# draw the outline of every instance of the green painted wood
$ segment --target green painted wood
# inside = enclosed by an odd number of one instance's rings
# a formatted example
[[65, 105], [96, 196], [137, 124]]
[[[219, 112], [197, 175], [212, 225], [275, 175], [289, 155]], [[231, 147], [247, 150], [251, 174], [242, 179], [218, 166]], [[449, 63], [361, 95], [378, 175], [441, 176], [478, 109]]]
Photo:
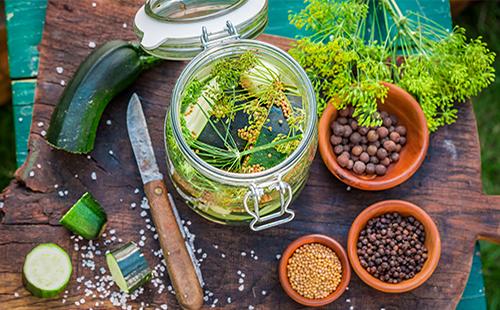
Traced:
[[36, 85], [36, 79], [31, 79], [29, 80], [25, 80], [12, 82], [13, 114], [15, 127], [16, 147], [16, 157], [18, 166], [20, 166], [24, 161], [27, 155], [27, 151], [28, 139], [30, 131], [34, 98]]
[[473, 260], [470, 275], [461, 300], [457, 307], [457, 310], [486, 310], [487, 308], [486, 300], [485, 295], [484, 280], [482, 270], [482, 265], [480, 257], [480, 248], [479, 243], [476, 243], [476, 246], [474, 250]]
[[7, 35], [9, 58], [10, 75], [12, 79], [28, 78], [36, 76], [38, 71], [38, 62], [39, 54], [37, 47], [41, 40], [47, 2], [46, 0], [5, 0], [5, 13], [7, 24]]
[[[37, 47], [40, 41], [45, 17], [46, 0], [6, 0], [6, 10], [8, 34], [10, 74], [13, 79], [35, 77], [38, 69], [38, 54]], [[13, 97], [16, 140], [16, 152], [18, 166], [23, 163], [27, 154], [27, 141], [30, 130], [32, 107], [36, 84], [35, 80], [13, 81]], [[305, 33], [300, 32], [288, 23], [288, 17], [289, 11], [297, 11], [304, 7], [303, 0], [269, 0], [269, 23], [266, 33], [292, 37]], [[471, 273], [461, 301], [457, 308], [461, 310], [476, 309], [481, 310], [486, 308], [481, 262], [478, 255], [474, 255]], [[428, 17], [437, 21], [440, 25], [451, 29], [451, 19], [448, 0], [399, 0], [398, 2], [403, 11], [418, 9]]]

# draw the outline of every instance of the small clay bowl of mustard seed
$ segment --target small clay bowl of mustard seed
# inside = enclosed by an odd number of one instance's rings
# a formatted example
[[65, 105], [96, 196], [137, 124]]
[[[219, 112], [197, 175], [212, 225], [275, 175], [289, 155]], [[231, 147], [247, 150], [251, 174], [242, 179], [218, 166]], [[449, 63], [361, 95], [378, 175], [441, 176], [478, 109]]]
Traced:
[[326, 166], [339, 180], [352, 187], [364, 190], [376, 191], [392, 188], [406, 181], [419, 169], [425, 158], [429, 144], [429, 133], [424, 113], [416, 100], [408, 93], [398, 86], [388, 83], [383, 83], [388, 89], [388, 94], [384, 102], [378, 104], [378, 112], [382, 125], [374, 127], [367, 127], [359, 126], [357, 121], [353, 114], [353, 108], [349, 106], [341, 110], [337, 110], [333, 104], [329, 103], [320, 120], [318, 134], [320, 154]]
[[348, 236], [347, 250], [352, 268], [363, 282], [380, 291], [388, 293], [401, 293], [410, 291], [418, 287], [430, 278], [437, 266], [441, 252], [441, 244], [439, 232], [436, 225], [432, 219], [424, 210], [413, 204], [402, 200], [387, 200], [373, 204], [358, 215], [351, 226]]
[[351, 271], [347, 255], [344, 249], [338, 242], [331, 238], [324, 235], [316, 234], [304, 236], [295, 240], [287, 247], [282, 256], [279, 265], [279, 277], [281, 285], [288, 296], [298, 303], [310, 307], [318, 307], [327, 305], [339, 298], [347, 288], [351, 277]]

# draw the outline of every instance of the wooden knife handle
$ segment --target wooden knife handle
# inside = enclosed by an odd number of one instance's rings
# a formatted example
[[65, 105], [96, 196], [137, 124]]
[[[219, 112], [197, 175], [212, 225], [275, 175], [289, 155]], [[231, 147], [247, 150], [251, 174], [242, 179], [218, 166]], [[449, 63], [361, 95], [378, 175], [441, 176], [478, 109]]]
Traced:
[[177, 299], [182, 308], [187, 309], [200, 309], [203, 304], [203, 292], [199, 282], [190, 256], [186, 248], [185, 242], [180, 231], [167, 195], [167, 189], [162, 180], [156, 180], [145, 184], [144, 187], [146, 195], [149, 201], [151, 215], [157, 231], [159, 238], [160, 245], [162, 249], [167, 266], [169, 276], [175, 291]]

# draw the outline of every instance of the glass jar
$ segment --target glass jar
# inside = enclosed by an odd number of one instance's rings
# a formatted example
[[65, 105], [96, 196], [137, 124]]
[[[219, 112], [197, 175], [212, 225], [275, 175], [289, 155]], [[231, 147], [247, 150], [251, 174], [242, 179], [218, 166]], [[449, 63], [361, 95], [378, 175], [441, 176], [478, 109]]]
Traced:
[[[168, 173], [177, 191], [194, 211], [211, 221], [223, 224], [243, 224], [250, 223], [250, 228], [255, 231], [264, 229], [291, 221], [296, 214], [289, 208], [290, 203], [297, 197], [307, 181], [310, 165], [315, 155], [317, 144], [317, 106], [313, 88], [305, 72], [295, 60], [284, 51], [267, 43], [249, 39], [243, 39], [238, 33], [238, 27], [233, 25], [231, 21], [226, 21], [226, 36], [217, 31], [215, 37], [204, 26], [199, 40], [202, 50], [187, 66], [182, 72], [174, 88], [165, 123], [165, 143], [167, 158]], [[302, 99], [302, 106], [305, 111], [304, 132], [300, 144], [285, 160], [273, 167], [257, 173], [235, 173], [216, 168], [203, 161], [189, 146], [182, 135], [181, 122], [181, 100], [187, 86], [195, 79], [199, 80], [208, 75], [216, 61], [224, 58], [242, 54], [248, 51], [255, 52], [258, 57], [277, 68], [280, 74], [287, 77], [297, 87]], [[230, 8], [235, 9], [244, 7], [233, 0]], [[160, 54], [166, 48], [158, 48], [156, 54]], [[258, 33], [259, 31], [247, 29], [247, 33]], [[263, 2], [267, 13], [267, 1]]]

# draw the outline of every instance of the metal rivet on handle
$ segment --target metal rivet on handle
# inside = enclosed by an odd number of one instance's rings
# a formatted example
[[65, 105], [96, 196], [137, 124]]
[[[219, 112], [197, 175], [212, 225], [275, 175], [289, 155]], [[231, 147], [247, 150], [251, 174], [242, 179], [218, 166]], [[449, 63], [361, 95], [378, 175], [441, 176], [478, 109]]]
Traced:
[[162, 188], [158, 187], [156, 187], [154, 191], [156, 195], [161, 195], [163, 192]]

